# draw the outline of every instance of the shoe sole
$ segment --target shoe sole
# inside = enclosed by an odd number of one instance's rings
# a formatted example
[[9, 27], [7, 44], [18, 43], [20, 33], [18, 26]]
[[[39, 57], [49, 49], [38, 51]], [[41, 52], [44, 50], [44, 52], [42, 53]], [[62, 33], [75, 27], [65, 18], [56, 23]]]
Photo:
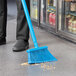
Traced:
[[13, 52], [19, 52], [27, 50], [29, 47], [29, 45], [28, 45], [23, 49], [13, 49]]

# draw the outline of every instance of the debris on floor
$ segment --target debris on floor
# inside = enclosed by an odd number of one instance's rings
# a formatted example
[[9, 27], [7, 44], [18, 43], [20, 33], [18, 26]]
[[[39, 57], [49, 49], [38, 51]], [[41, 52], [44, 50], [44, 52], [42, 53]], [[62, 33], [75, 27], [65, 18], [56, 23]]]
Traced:
[[28, 66], [29, 65], [27, 61], [26, 63], [22, 63], [21, 66]]
[[22, 63], [21, 66], [25, 66], [32, 65], [40, 65], [38, 64], [28, 64], [28, 62], [24, 63]]
[[43, 63], [37, 64], [28, 64], [28, 62], [24, 63], [22, 63], [21, 66], [38, 66], [42, 69], [44, 70], [42, 71], [51, 70], [53, 73], [56, 68], [55, 64], [53, 64], [50, 62]]
[[55, 70], [56, 69], [55, 65], [54, 65], [49, 62], [45, 63], [41, 63], [41, 68], [45, 70]]

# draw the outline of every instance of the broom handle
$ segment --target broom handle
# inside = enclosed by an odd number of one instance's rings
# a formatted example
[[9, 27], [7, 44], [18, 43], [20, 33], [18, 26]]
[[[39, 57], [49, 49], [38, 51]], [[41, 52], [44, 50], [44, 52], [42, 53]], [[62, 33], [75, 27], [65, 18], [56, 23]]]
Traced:
[[32, 38], [34, 45], [35, 48], [38, 48], [38, 44], [37, 41], [34, 30], [32, 24], [28, 10], [27, 5], [25, 0], [21, 0], [24, 10], [24, 14], [25, 13], [28, 24]]

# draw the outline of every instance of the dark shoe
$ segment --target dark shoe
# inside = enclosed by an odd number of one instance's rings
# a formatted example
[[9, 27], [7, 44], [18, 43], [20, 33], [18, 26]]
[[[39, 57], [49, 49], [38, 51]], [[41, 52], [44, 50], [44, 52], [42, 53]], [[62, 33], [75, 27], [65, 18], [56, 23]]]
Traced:
[[14, 52], [18, 52], [23, 51], [29, 48], [29, 44], [27, 40], [27, 42], [24, 40], [17, 40], [16, 44], [14, 45], [13, 50]]
[[1, 38], [0, 41], [0, 45], [6, 44], [6, 38]]

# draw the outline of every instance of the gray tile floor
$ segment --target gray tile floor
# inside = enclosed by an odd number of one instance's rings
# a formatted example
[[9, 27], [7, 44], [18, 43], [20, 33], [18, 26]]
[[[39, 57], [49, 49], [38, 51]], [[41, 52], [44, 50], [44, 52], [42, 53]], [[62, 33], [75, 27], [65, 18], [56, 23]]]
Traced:
[[[34, 65], [24, 66], [26, 65], [22, 66], [21, 64], [26, 62], [28, 61], [27, 57], [27, 53], [25, 51], [17, 53], [12, 51], [12, 48], [16, 40], [16, 19], [15, 19], [17, 15], [17, 10], [15, 0], [8, 0], [8, 18], [7, 33], [7, 44], [2, 46], [0, 46], [0, 76], [76, 76], [76, 65], [75, 67], [76, 63], [76, 45], [67, 41], [61, 39], [51, 34], [47, 33], [47, 32], [36, 27], [34, 27], [34, 29], [36, 33], [37, 38], [39, 45], [39, 46], [43, 46], [47, 45], [49, 50], [58, 60], [57, 62], [52, 62], [48, 64], [52, 65], [52, 66], [50, 70], [43, 68], [42, 68], [40, 64], [38, 65]], [[30, 41], [29, 39], [30, 44], [30, 48], [33, 48], [34, 47], [33, 44], [31, 37], [30, 36]]]
[[[21, 64], [26, 62], [28, 61], [27, 58], [27, 53], [25, 51], [21, 52], [17, 52], [17, 53], [12, 51], [12, 48], [16, 40], [16, 19], [12, 19], [14, 20], [10, 20], [8, 21], [7, 32], [7, 43], [6, 45], [0, 46], [0, 76], [76, 76], [76, 45], [67, 41], [61, 39], [47, 32], [36, 27], [34, 27], [34, 28], [37, 38], [39, 45], [39, 46], [43, 46], [47, 45], [49, 50], [58, 60], [57, 62], [53, 62], [49, 63], [53, 66], [53, 64], [56, 68], [54, 70], [50, 69], [52, 70], [48, 70], [40, 67], [42, 65], [34, 65], [24, 66], [26, 65], [22, 66]], [[33, 48], [34, 47], [33, 44], [31, 37], [29, 41], [30, 43], [30, 48]]]

